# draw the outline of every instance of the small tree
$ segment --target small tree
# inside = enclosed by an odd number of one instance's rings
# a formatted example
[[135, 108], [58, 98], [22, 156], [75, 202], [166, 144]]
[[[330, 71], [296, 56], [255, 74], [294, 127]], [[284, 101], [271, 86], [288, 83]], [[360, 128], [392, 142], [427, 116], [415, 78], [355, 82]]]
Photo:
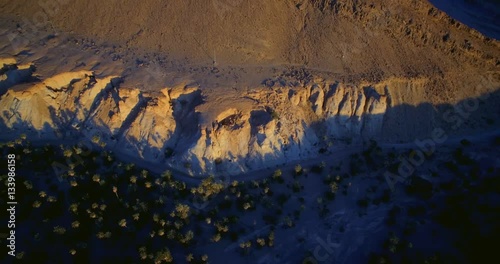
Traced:
[[91, 140], [94, 144], [100, 144], [100, 139], [99, 135], [94, 135]]
[[126, 219], [121, 219], [119, 222], [119, 226], [122, 227], [127, 227], [127, 223]]
[[55, 228], [54, 226], [53, 232], [57, 234], [61, 235], [65, 234], [66, 230], [65, 228], [60, 226], [56, 226]]
[[100, 181], [100, 175], [99, 174], [95, 174], [94, 176], [93, 174], [92, 180], [95, 182], [99, 183]]
[[220, 241], [221, 237], [220, 233], [216, 233], [211, 239], [211, 241], [216, 242]]
[[39, 208], [41, 206], [41, 202], [37, 200], [35, 201], [34, 202], [32, 206], [35, 208]]
[[155, 264], [166, 263], [171, 263], [173, 262], [173, 258], [168, 248], [166, 248], [158, 252], [157, 253], [154, 260]]
[[303, 173], [303, 169], [300, 164], [297, 164], [294, 169], [295, 175], [297, 176], [302, 174]]
[[63, 153], [64, 157], [69, 158], [72, 156], [73, 152], [71, 149], [65, 149]]
[[265, 239], [261, 238], [257, 238], [256, 243], [257, 241], [257, 243], [260, 247], [264, 247], [266, 243], [265, 244]]
[[77, 228], [80, 226], [80, 222], [79, 221], [76, 221], [72, 222], [72, 228], [76, 229]]
[[176, 211], [177, 216], [181, 218], [182, 219], [187, 219], [189, 217], [190, 211], [190, 207], [188, 205], [182, 204], [177, 204], [175, 209]]
[[274, 231], [271, 231], [268, 238], [268, 243], [271, 248], [274, 244], [275, 235], [274, 237]]

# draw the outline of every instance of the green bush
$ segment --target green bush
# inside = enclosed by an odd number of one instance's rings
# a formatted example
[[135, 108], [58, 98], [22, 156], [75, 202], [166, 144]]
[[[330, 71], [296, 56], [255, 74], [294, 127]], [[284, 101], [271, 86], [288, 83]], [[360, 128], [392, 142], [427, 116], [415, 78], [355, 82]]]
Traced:
[[303, 169], [300, 164], [297, 164], [294, 169], [295, 175], [298, 175], [296, 176], [303, 174]]

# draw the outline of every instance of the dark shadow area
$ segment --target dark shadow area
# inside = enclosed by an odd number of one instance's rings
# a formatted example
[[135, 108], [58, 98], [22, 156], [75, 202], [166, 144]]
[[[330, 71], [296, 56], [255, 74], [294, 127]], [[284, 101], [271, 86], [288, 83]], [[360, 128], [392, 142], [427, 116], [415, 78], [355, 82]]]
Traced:
[[434, 6], [446, 13], [453, 18], [491, 38], [498, 40], [500, 39], [500, 1], [496, 0], [429, 0]]
[[[356, 244], [351, 239], [366, 237], [367, 243], [358, 246], [356, 251], [343, 251], [339, 258], [349, 263], [366, 263], [366, 259], [374, 259], [373, 263], [380, 263], [378, 258], [395, 259], [395, 263], [412, 263], [413, 249], [407, 249], [410, 242], [416, 245], [426, 244], [430, 238], [440, 240], [431, 248], [417, 249], [427, 253], [455, 247], [461, 252], [445, 252], [440, 258], [456, 260], [454, 256], [464, 256], [467, 262], [473, 262], [476, 256], [493, 255], [496, 235], [499, 231], [492, 221], [485, 224], [474, 218], [476, 213], [488, 214], [493, 219], [498, 219], [498, 202], [481, 201], [498, 190], [497, 169], [470, 162], [466, 152], [459, 150], [452, 154], [454, 161], [440, 171], [439, 180], [446, 182], [445, 173], [448, 169], [454, 173], [450, 183], [442, 182], [439, 190], [435, 183], [420, 177], [420, 173], [413, 174], [409, 177], [406, 189], [401, 189], [400, 200], [395, 200], [385, 183], [376, 177], [366, 177], [376, 183], [373, 191], [364, 193], [363, 188], [358, 192], [350, 191], [349, 195], [359, 198], [346, 206], [359, 207], [361, 212], [368, 211], [367, 227], [358, 222], [365, 217], [362, 213], [345, 216], [338, 214], [339, 218], [349, 222], [345, 227], [327, 218], [334, 225], [339, 225], [349, 238], [343, 241], [341, 247], [346, 248]], [[53, 190], [58, 201], [42, 206], [40, 210], [26, 206], [19, 209], [19, 220], [28, 221], [30, 215], [35, 219], [59, 219], [58, 225], [67, 226], [72, 239], [87, 241], [93, 246], [78, 251], [82, 260], [99, 259], [105, 254], [120, 259], [133, 255], [135, 242], [144, 240], [149, 234], [136, 232], [153, 223], [147, 216], [163, 211], [146, 211], [136, 221], [130, 218], [131, 207], [126, 208], [120, 199], [125, 199], [134, 207], [140, 208], [140, 201], [155, 201], [159, 198], [153, 193], [163, 187], [153, 184], [156, 176], [140, 176], [143, 165], [154, 171], [166, 168], [162, 154], [166, 149], [153, 148], [133, 137], [123, 137], [127, 128], [122, 126], [119, 131], [119, 138], [111, 139], [115, 134], [106, 127], [92, 122], [92, 118], [85, 119], [78, 130], [69, 124], [74, 122], [74, 113], [58, 112], [51, 108], [52, 117], [57, 128], [45, 123], [41, 130], [34, 130], [29, 123], [15, 116], [9, 117], [18, 120], [13, 128], [8, 128], [4, 122], [0, 122], [0, 130], [2, 137], [9, 133], [14, 138], [23, 133], [53, 145], [33, 156], [32, 166], [21, 162], [19, 168], [33, 170], [51, 168], [43, 159], [53, 159], [51, 152], [62, 142], [71, 144], [91, 140], [94, 132], [109, 144], [102, 148], [96, 142], [91, 143], [95, 148], [85, 157], [87, 162], [98, 156], [110, 157], [111, 149], [117, 156], [130, 155], [138, 161], [133, 163], [137, 168], [129, 171], [123, 168], [113, 167], [114, 158], [104, 159], [99, 163], [85, 164], [85, 168], [93, 171], [110, 165], [110, 175], [104, 180], [109, 183], [105, 188], [89, 176], [85, 176], [65, 194], [62, 190], [66, 186], [54, 179], [53, 175], [48, 175], [49, 190]], [[352, 123], [353, 127], [368, 126], [375, 120], [382, 118], [382, 128], [377, 134], [351, 134], [361, 140], [372, 138], [390, 138], [403, 130], [407, 131], [405, 142], [432, 137], [434, 129], [440, 128], [450, 137], [463, 134], [471, 135], [499, 128], [500, 107], [497, 103], [500, 97], [500, 90], [489, 94], [463, 100], [456, 104], [430, 104], [390, 106], [384, 115], [362, 115], [361, 119], [344, 116], [338, 116], [308, 125], [303, 123], [306, 133], [299, 141], [320, 136], [329, 132], [326, 123], [341, 117]], [[165, 145], [172, 144], [175, 152], [182, 154], [188, 150], [179, 148], [187, 142], [196, 142], [200, 139], [199, 114], [195, 110], [196, 106], [204, 102], [201, 92], [197, 91], [180, 97], [174, 103], [174, 117], [178, 129]], [[82, 215], [65, 218], [71, 205], [61, 202], [67, 200], [79, 200], [82, 193], [86, 193], [84, 205], [91, 209], [91, 201], [106, 201], [108, 210], [102, 213], [107, 227], [114, 233], [110, 241], [88, 235], [101, 232], [91, 229], [96, 221], [81, 210]], [[302, 149], [302, 153], [282, 149], [276, 148], [272, 152], [256, 156], [264, 166], [273, 164], [283, 156], [312, 157], [319, 154], [320, 148], [329, 148], [318, 140], [312, 149]], [[297, 196], [301, 191], [300, 179], [313, 176], [320, 177], [322, 171], [328, 172], [329, 168], [319, 165], [311, 170], [312, 174], [305, 172], [308, 168], [293, 171], [295, 175], [286, 179]], [[263, 109], [250, 112], [251, 133], [258, 133], [259, 129], [273, 120], [270, 112]], [[251, 170], [252, 164], [243, 164], [237, 161], [247, 158], [229, 153], [220, 165], [222, 177], [225, 170]], [[368, 151], [360, 156], [351, 156], [349, 161], [351, 169], [350, 176], [341, 175], [342, 179], [369, 172], [361, 170], [362, 155], [367, 162], [372, 152]], [[189, 196], [189, 188], [184, 187], [156, 207], [163, 209]], [[170, 168], [177, 178], [190, 179], [185, 172], [191, 170], [200, 170], [200, 160], [189, 160], [189, 168]], [[283, 204], [290, 200], [294, 207], [300, 203], [278, 192], [279, 188], [270, 188], [268, 192], [276, 192], [275, 198], [283, 201], [279, 208], [287, 212]], [[48, 260], [52, 257], [41, 248], [31, 253], [30, 259]], [[251, 201], [243, 192], [240, 199], [225, 199], [225, 203], [245, 204]], [[158, 159], [139, 162], [143, 153], [159, 153]], [[104, 253], [99, 249], [115, 249], [121, 247], [128, 253], [118, 257], [114, 252]], [[391, 235], [384, 241], [389, 232], [398, 232], [398, 244], [393, 253], [390, 247], [395, 235]], [[42, 240], [54, 244], [58, 236], [56, 227], [47, 237]], [[367, 86], [364, 91], [370, 98], [381, 99], [380, 95]], [[276, 221], [275, 209], [269, 208], [265, 221]], [[332, 177], [331, 182], [323, 182], [327, 188], [334, 180], [339, 191], [345, 186]], [[37, 191], [29, 196], [18, 196], [24, 199], [39, 199]], [[75, 219], [79, 219], [80, 229], [69, 229]], [[114, 94], [114, 88], [98, 97], [108, 98]], [[370, 256], [370, 251], [378, 249], [382, 252], [380, 256]], [[292, 260], [300, 259], [303, 249], [298, 249]], [[320, 217], [333, 217], [336, 212], [323, 212]], [[121, 228], [118, 223], [125, 218], [128, 224], [127, 228]], [[19, 194], [27, 193], [23, 184], [19, 184]], [[484, 175], [479, 183], [474, 180], [474, 174]], [[126, 198], [124, 193], [135, 188], [139, 189]], [[349, 229], [349, 224], [356, 222], [361, 228]], [[377, 197], [376, 188], [383, 189], [383, 196]], [[173, 191], [167, 187], [162, 193], [171, 195]], [[144, 106], [144, 102], [139, 102], [133, 112]], [[417, 121], [409, 118], [414, 116], [426, 117]], [[466, 141], [461, 141], [464, 148], [471, 144]], [[140, 184], [129, 182], [133, 176]], [[22, 155], [23, 149], [19, 148], [15, 154]], [[36, 228], [45, 226], [38, 220]], [[59, 248], [53, 247], [50, 252], [57, 252]], [[141, 188], [146, 184], [147, 180], [152, 186]], [[333, 231], [318, 226], [318, 230]], [[428, 256], [416, 256], [419, 261]], [[125, 176], [113, 178], [114, 173]], [[116, 193], [112, 190], [112, 186], [118, 186]], [[452, 236], [447, 232], [456, 232], [457, 236]], [[136, 118], [138, 114], [132, 113], [131, 119]], [[332, 201], [341, 194], [331, 196]], [[174, 186], [183, 183], [169, 182]], [[171, 249], [178, 249], [174, 243]], [[407, 256], [399, 252], [409, 252]], [[208, 215], [199, 218], [203, 221]], [[103, 99], [96, 97], [96, 102]], [[87, 126], [93, 129], [85, 130]]]
[[[325, 136], [347, 139], [356, 143], [372, 139], [380, 142], [395, 143], [411, 143], [418, 139], [430, 139], [437, 128], [441, 130], [449, 137], [476, 134], [481, 132], [499, 129], [500, 104], [496, 103], [500, 100], [500, 90], [474, 98], [465, 99], [455, 105], [449, 104], [434, 105], [430, 103], [424, 103], [414, 106], [406, 104], [395, 106], [389, 104], [384, 114], [364, 114], [360, 116], [347, 116], [337, 115], [308, 125], [303, 123], [305, 133], [304, 138], [297, 139], [289, 138], [290, 144], [284, 144], [280, 147], [275, 146], [274, 152], [255, 157], [259, 162], [242, 163], [238, 161], [249, 158], [237, 156], [223, 158], [224, 162], [236, 167], [243, 172], [276, 163], [284, 157], [292, 159], [309, 158], [329, 151], [330, 147], [321, 139]], [[139, 113], [147, 104], [147, 98], [142, 98], [118, 131], [111, 131], [102, 124], [90, 123], [92, 119], [91, 115], [103, 100], [111, 96], [118, 100], [114, 85], [110, 84], [95, 98], [91, 108], [87, 110], [86, 119], [76, 125], [75, 113], [50, 109], [55, 128], [46, 123], [42, 129], [37, 131], [30, 124], [11, 113], [2, 113], [5, 119], [15, 119], [12, 129], [7, 127], [3, 120], [0, 123], [0, 132], [4, 138], [15, 138], [23, 132], [36, 140], [55, 139], [90, 140], [95, 133], [117, 152], [123, 150], [129, 155], [143, 159], [147, 162], [165, 165], [171, 158], [182, 157], [200, 138], [199, 113], [195, 111], [195, 107], [203, 103], [204, 99], [200, 90], [185, 94], [173, 101], [173, 116], [176, 123], [175, 130], [170, 138], [165, 141], [161, 150], [135, 138], [125, 136], [130, 124], [138, 117]], [[271, 112], [264, 110], [253, 110], [250, 117], [251, 141], [257, 140], [261, 144], [266, 135], [259, 135], [259, 127], [266, 125], [274, 118]], [[189, 160], [181, 170], [197, 172], [203, 171], [198, 160]], [[372, 87], [364, 87], [367, 100], [381, 100], [381, 96]], [[221, 121], [219, 125], [236, 125], [230, 116]], [[305, 148], [300, 144], [306, 140], [312, 147]], [[333, 92], [328, 92], [324, 102], [328, 102], [328, 97]]]
[[40, 80], [36, 77], [32, 76], [36, 70], [36, 66], [32, 65], [27, 68], [23, 69], [19, 69], [17, 65], [4, 65], [0, 70], [0, 75], [5, 75], [6, 77], [5, 79], [0, 81], [0, 96], [6, 93], [9, 88], [20, 83], [35, 82]]

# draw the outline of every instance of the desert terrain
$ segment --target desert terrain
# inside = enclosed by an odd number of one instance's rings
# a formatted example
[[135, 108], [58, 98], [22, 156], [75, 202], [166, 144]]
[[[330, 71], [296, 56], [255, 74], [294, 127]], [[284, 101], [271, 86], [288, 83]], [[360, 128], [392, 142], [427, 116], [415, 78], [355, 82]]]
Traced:
[[[71, 244], [58, 258], [57, 248], [29, 255], [35, 244], [27, 231], [23, 233], [19, 261], [46, 256], [47, 261], [106, 263], [124, 249], [136, 252], [121, 256], [126, 263], [143, 261], [183, 263], [191, 251], [195, 262], [223, 263], [225, 256], [239, 263], [376, 263], [472, 261], [478, 251], [466, 249], [465, 236], [480, 241], [476, 225], [485, 224], [486, 240], [499, 229], [493, 224], [499, 196], [487, 187], [499, 175], [500, 93], [500, 5], [494, 1], [384, 1], [264, 0], [156, 1], [39, 1], [0, 1], [0, 136], [3, 154], [15, 153], [22, 175], [17, 178], [29, 207], [41, 198], [40, 193], [52, 192], [59, 202], [23, 211], [24, 226], [44, 226], [57, 234], [40, 235], [53, 243], [69, 229]], [[448, 196], [468, 193], [485, 203], [484, 216], [466, 223], [474, 235], [449, 229]], [[70, 214], [57, 208], [81, 203], [91, 218], [77, 221], [90, 233], [98, 234], [89, 238], [80, 231], [70, 232], [79, 209]], [[103, 220], [115, 213], [95, 211], [110, 200], [120, 218], [119, 225]], [[315, 249], [324, 242], [318, 242], [318, 234], [328, 234], [327, 258], [319, 257]], [[420, 155], [426, 162], [411, 163], [411, 173], [401, 173], [405, 164]], [[443, 230], [438, 244], [427, 249], [424, 242]], [[421, 235], [405, 231], [408, 225], [421, 228]], [[461, 198], [452, 208], [472, 204]], [[153, 203], [145, 210], [138, 199]], [[453, 236], [463, 243], [452, 247]], [[457, 214], [464, 217], [470, 213], [465, 209]], [[482, 196], [484, 191], [491, 195], [491, 201]], [[225, 229], [235, 227], [237, 236]]]

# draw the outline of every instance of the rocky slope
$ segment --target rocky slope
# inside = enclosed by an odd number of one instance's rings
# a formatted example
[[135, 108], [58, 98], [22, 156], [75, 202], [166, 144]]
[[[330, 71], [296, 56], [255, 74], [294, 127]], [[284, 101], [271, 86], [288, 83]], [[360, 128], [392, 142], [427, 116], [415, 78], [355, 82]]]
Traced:
[[[1, 97], [0, 108], [3, 132], [16, 134], [26, 131], [31, 137], [48, 138], [84, 139], [101, 142], [118, 153], [126, 153], [159, 163], [164, 163], [190, 174], [219, 173], [235, 174], [303, 158], [307, 158], [329, 150], [331, 146], [342, 141], [377, 139], [387, 142], [402, 142], [430, 136], [434, 127], [448, 125], [439, 106], [422, 104], [424, 91], [437, 84], [425, 78], [392, 78], [376, 83], [349, 84], [329, 81], [318, 78], [302, 84], [280, 86], [286, 80], [281, 76], [247, 92], [228, 92], [224, 98], [213, 98], [196, 84], [185, 84], [162, 89], [158, 92], [143, 92], [138, 89], [120, 87], [120, 78], [116, 76], [97, 78], [89, 71], [61, 73], [21, 89], [10, 89]], [[456, 133], [472, 128], [479, 131], [487, 118], [497, 118], [498, 110], [492, 103], [497, 96], [487, 93], [500, 85], [497, 75], [478, 81], [474, 93], [491, 96], [480, 101], [484, 104], [478, 111], [482, 119], [477, 120], [449, 133]], [[10, 65], [4, 74], [10, 76], [23, 69]]]
[[[289, 1], [270, 2], [239, 1], [235, 4], [223, 3], [229, 9], [224, 12], [196, 1], [172, 1], [164, 7], [156, 0], [135, 9], [129, 4], [78, 2], [70, 5], [59, 2], [46, 15], [51, 27], [62, 31], [52, 35], [46, 23], [30, 34], [26, 18], [34, 17], [39, 10], [20, 1], [0, 5], [3, 14], [2, 40], [11, 40], [1, 45], [0, 112], [0, 129], [4, 138], [14, 137], [22, 133], [42, 139], [58, 139], [90, 141], [115, 151], [169, 166], [193, 175], [218, 174], [236, 174], [329, 152], [336, 144], [374, 139], [385, 142], [404, 142], [431, 137], [435, 128], [443, 128], [450, 136], [496, 128], [500, 110], [495, 104], [500, 86], [500, 44], [461, 24], [424, 1], [412, 1], [403, 4], [398, 1]], [[82, 19], [88, 22], [85, 27], [76, 26]], [[15, 39], [28, 37], [27, 41], [20, 42]]]

